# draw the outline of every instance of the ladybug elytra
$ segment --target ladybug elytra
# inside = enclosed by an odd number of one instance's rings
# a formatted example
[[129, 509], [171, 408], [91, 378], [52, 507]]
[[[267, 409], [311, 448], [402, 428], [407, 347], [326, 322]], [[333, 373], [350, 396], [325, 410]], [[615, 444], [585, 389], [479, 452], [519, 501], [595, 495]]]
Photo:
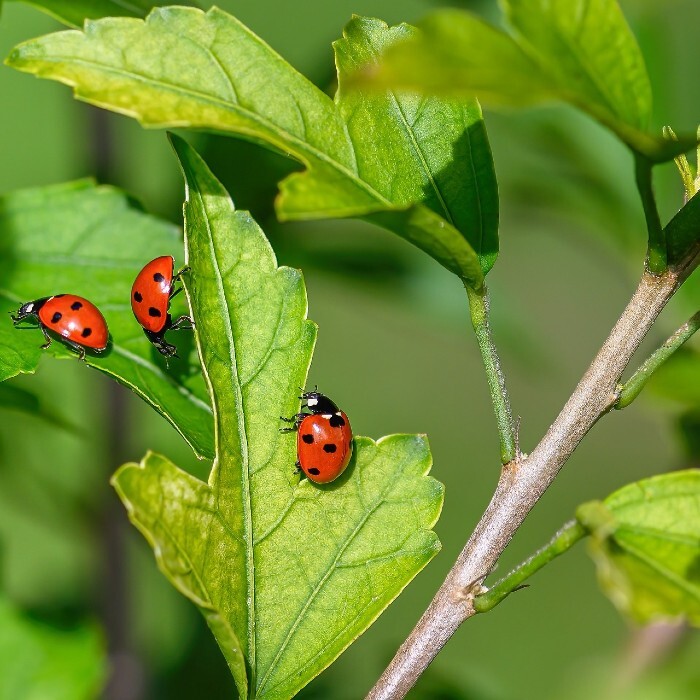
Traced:
[[60, 294], [24, 303], [12, 317], [15, 325], [30, 317], [36, 318], [47, 342], [40, 347], [47, 349], [53, 340], [48, 331], [57, 333], [61, 340], [79, 353], [79, 359], [84, 360], [87, 348], [99, 353], [106, 349], [108, 341], [108, 329], [105, 319], [97, 307], [85, 298], [70, 294]]
[[282, 429], [286, 431], [297, 431], [297, 468], [301, 469], [310, 481], [321, 484], [330, 483], [341, 475], [349, 463], [352, 452], [352, 431], [348, 417], [333, 401], [318, 391], [304, 392], [300, 398], [306, 402], [304, 408], [311, 412], [301, 412], [290, 418], [281, 418], [287, 422], [294, 423], [294, 427]]
[[134, 315], [142, 327], [146, 336], [159, 352], [167, 358], [178, 357], [176, 347], [165, 340], [165, 333], [169, 330], [192, 327], [192, 319], [185, 315], [173, 320], [169, 311], [170, 300], [181, 291], [182, 287], [175, 288], [174, 284], [187, 267], [174, 276], [174, 260], [172, 256], [161, 256], [147, 263], [137, 276], [132, 286], [131, 295], [131, 304]]

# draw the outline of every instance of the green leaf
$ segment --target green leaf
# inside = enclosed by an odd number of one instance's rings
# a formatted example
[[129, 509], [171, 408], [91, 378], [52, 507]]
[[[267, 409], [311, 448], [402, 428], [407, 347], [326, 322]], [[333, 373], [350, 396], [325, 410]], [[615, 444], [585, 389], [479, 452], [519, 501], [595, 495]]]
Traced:
[[478, 289], [497, 254], [498, 199], [493, 165], [480, 109], [472, 99], [460, 102], [395, 93], [351, 93], [345, 87], [348, 72], [375, 60], [386, 47], [415, 31], [406, 25], [391, 28], [376, 20], [354, 18], [335, 46], [340, 87], [334, 102], [234, 18], [215, 7], [206, 13], [188, 8], [155, 9], [144, 22], [125, 19], [106, 19], [88, 24], [84, 32], [60, 32], [16, 46], [7, 62], [16, 68], [72, 85], [78, 98], [133, 117], [149, 127], [194, 127], [236, 134], [292, 156], [306, 167], [282, 181], [276, 209], [281, 220], [363, 216], [407, 238]]
[[174, 585], [201, 608], [229, 664], [242, 698], [289, 698], [329, 664], [381, 613], [440, 547], [432, 528], [441, 510], [442, 486], [426, 476], [432, 459], [423, 436], [394, 435], [375, 442], [367, 438], [355, 438], [353, 459], [344, 475], [323, 487], [294, 476], [296, 436], [280, 432], [280, 417], [299, 411], [298, 389], [305, 381], [316, 333], [315, 325], [306, 319], [307, 296], [300, 273], [277, 265], [266, 238], [247, 212], [237, 212], [227, 194], [196, 153], [183, 140], [172, 137], [187, 182], [186, 243], [191, 272], [186, 281], [214, 408], [217, 456], [207, 485], [157, 455], [148, 455], [141, 464], [124, 465], [112, 480], [134, 523], [154, 547], [159, 566]]
[[[75, 353], [56, 341], [44, 352], [40, 348], [44, 340], [40, 331], [29, 324], [14, 327], [8, 314], [27, 301], [54, 294], [70, 292], [87, 297], [103, 311], [109, 327], [112, 341], [103, 355], [88, 353], [85, 363], [111, 376], [130, 388], [168, 419], [200, 456], [213, 457], [213, 437], [212, 416], [197, 360], [172, 362], [168, 371], [162, 358], [147, 339], [133, 317], [129, 299], [131, 284], [144, 263], [160, 254], [176, 254], [180, 244], [180, 234], [174, 226], [158, 220], [133, 207], [123, 194], [112, 188], [81, 182], [15, 192], [0, 198], [0, 380], [34, 371], [43, 354], [77, 361]], [[193, 337], [183, 332], [176, 341], [184, 353]]]
[[[92, 20], [105, 17], [121, 16], [130, 17], [145, 17], [154, 6], [160, 6], [170, 4], [166, 2], [154, 2], [150, 0], [21, 0], [50, 15], [67, 26], [78, 28], [82, 27], [85, 20]], [[183, 2], [179, 4], [189, 5], [196, 5], [196, 2]]]
[[0, 384], [0, 408], [17, 411], [30, 415], [43, 420], [52, 425], [74, 433], [80, 433], [78, 426], [62, 415], [60, 411], [50, 405], [41, 397], [23, 388], [6, 381]]
[[696, 139], [683, 137], [677, 142], [646, 134], [651, 112], [651, 89], [641, 52], [615, 0], [504, 0], [504, 8], [514, 34], [509, 34], [468, 13], [457, 10], [440, 10], [432, 13], [419, 24], [422, 33], [388, 51], [381, 69], [366, 76], [366, 80], [383, 86], [397, 85], [436, 94], [477, 96], [482, 102], [496, 105], [523, 106], [561, 99], [586, 112], [616, 133], [629, 147], [655, 162], [668, 160], [691, 147]]
[[660, 618], [684, 617], [693, 625], [700, 627], [700, 470], [687, 470], [657, 476], [628, 485], [612, 494], [604, 501], [585, 504], [578, 509], [577, 518], [593, 535], [590, 551], [596, 563], [600, 582], [606, 594], [619, 609], [637, 622], [648, 623]]
[[700, 241], [700, 195], [695, 195], [687, 202], [666, 226], [666, 234], [669, 262], [674, 263], [680, 262], [691, 253], [693, 249], [697, 247]]
[[0, 599], [0, 655], [2, 670], [0, 674], [0, 697], [17, 700], [90, 700], [98, 695], [106, 679], [107, 667], [103, 642], [99, 631], [92, 625], [66, 631], [57, 630], [28, 618], [15, 609], [5, 599]]

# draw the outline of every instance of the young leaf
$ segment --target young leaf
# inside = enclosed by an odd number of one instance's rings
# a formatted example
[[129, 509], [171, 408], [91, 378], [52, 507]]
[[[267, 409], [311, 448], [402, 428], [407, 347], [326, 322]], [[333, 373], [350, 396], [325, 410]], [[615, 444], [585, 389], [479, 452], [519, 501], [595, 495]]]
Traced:
[[67, 631], [54, 629], [27, 618], [14, 608], [5, 599], [0, 599], [0, 655], [2, 670], [0, 674], [0, 698], [55, 700], [89, 700], [96, 697], [104, 684], [107, 668], [100, 632], [91, 625]]
[[278, 266], [268, 242], [248, 213], [236, 211], [227, 194], [196, 153], [182, 139], [172, 138], [188, 184], [185, 211], [187, 255], [191, 271], [186, 281], [196, 325], [197, 340], [211, 393], [215, 417], [216, 459], [207, 485], [188, 475], [164, 458], [150, 453], [141, 464], [124, 465], [112, 480], [132, 519], [154, 548], [159, 566], [172, 583], [202, 610], [229, 664], [242, 698], [289, 698], [329, 664], [381, 613], [440, 547], [432, 528], [442, 506], [442, 486], [426, 475], [431, 462], [426, 439], [420, 436], [396, 435], [377, 441], [356, 437], [353, 458], [346, 472], [334, 483], [320, 486], [294, 476], [295, 435], [281, 433], [278, 416], [292, 415], [299, 409], [298, 387], [304, 385], [317, 329], [306, 317], [306, 295], [300, 272]]
[[[145, 17], [154, 6], [160, 6], [168, 4], [167, 2], [155, 2], [149, 0], [21, 0], [51, 16], [69, 27], [81, 28], [86, 19], [95, 19], [114, 16], [139, 17]], [[197, 4], [193, 2], [182, 2], [178, 4], [190, 5]]]
[[388, 51], [382, 68], [368, 79], [383, 85], [398, 85], [438, 94], [475, 95], [486, 104], [522, 106], [559, 99], [567, 102], [586, 112], [616, 133], [629, 147], [655, 162], [668, 160], [691, 147], [696, 140], [684, 136], [677, 143], [646, 133], [651, 112], [651, 89], [640, 50], [615, 0], [588, 0], [576, 3], [569, 0], [504, 0], [505, 13], [515, 34], [511, 35], [461, 10], [441, 10], [431, 14], [419, 24], [422, 33]]
[[[147, 340], [132, 314], [129, 296], [134, 278], [145, 262], [156, 256], [176, 252], [181, 243], [177, 228], [133, 208], [123, 194], [111, 188], [81, 181], [62, 185], [20, 191], [0, 197], [0, 382], [20, 373], [33, 373], [43, 354], [76, 360], [76, 354], [56, 340], [46, 352], [39, 349], [45, 340], [38, 328], [26, 322], [15, 328], [9, 316], [24, 302], [59, 293], [74, 293], [88, 298], [102, 310], [109, 326], [111, 342], [104, 354], [87, 353], [85, 363], [113, 377], [133, 390], [171, 422], [200, 456], [213, 457], [212, 416], [201, 374], [196, 363], [174, 362], [168, 371], [162, 358]], [[188, 346], [188, 335], [183, 332], [178, 339], [182, 352]]]
[[700, 626], [700, 478], [700, 470], [687, 470], [657, 476], [628, 485], [617, 491], [603, 501], [585, 504], [577, 510], [577, 519], [593, 534], [591, 552], [596, 563], [601, 584], [605, 592], [619, 609], [636, 621], [647, 623], [659, 618], [685, 617], [693, 625]]
[[335, 103], [234, 18], [214, 7], [206, 13], [190, 8], [177, 7], [154, 10], [144, 22], [124, 19], [107, 19], [87, 24], [85, 32], [60, 32], [16, 46], [7, 62], [16, 68], [72, 85], [78, 98], [135, 117], [145, 126], [205, 128], [246, 137], [289, 155], [305, 165], [305, 172], [294, 174], [281, 183], [277, 207], [279, 218], [365, 217], [403, 236], [478, 289], [497, 252], [497, 193], [490, 152], [479, 107], [473, 100], [458, 102], [388, 93], [351, 94], [345, 87], [348, 71], [372, 61], [389, 45], [415, 31], [405, 25], [391, 28], [376, 20], [353, 18], [336, 47], [340, 88]]

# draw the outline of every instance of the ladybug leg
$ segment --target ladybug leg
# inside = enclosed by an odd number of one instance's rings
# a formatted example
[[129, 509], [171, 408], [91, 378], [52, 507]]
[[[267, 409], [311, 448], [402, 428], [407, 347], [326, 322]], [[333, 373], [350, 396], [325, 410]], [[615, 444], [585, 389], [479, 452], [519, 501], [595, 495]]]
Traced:
[[80, 361], [85, 361], [86, 352], [84, 347], [68, 339], [64, 338], [63, 341], [74, 350], [78, 353]]
[[174, 281], [178, 281], [180, 280], [182, 275], [190, 271], [190, 266], [185, 266], [179, 270], [173, 277], [172, 280]]
[[294, 423], [293, 427], [288, 427], [280, 428], [280, 432], [294, 432], [298, 430], [300, 424], [306, 416], [311, 414], [303, 413], [299, 413], [289, 418], [280, 416], [280, 420], [281, 420], [287, 423]]
[[[173, 330], [178, 329], [190, 329], [194, 328], [194, 323], [191, 317], [184, 315], [178, 318], [174, 321], [170, 323], [169, 329]], [[191, 325], [182, 325], [185, 323], [189, 323]]]
[[52, 344], [53, 340], [49, 334], [48, 333], [47, 329], [42, 325], [40, 327], [43, 334], [46, 340], [46, 344], [45, 342], [41, 347], [41, 349], [46, 349]]
[[169, 299], [172, 300], [178, 294], [183, 291], [184, 287], [179, 287], [177, 288], [171, 287], [171, 290], [169, 294]]

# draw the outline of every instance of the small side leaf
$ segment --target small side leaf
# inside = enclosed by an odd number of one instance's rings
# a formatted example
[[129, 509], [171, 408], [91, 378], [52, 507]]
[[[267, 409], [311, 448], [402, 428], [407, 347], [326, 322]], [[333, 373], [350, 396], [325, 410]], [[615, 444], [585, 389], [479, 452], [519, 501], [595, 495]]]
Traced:
[[190, 273], [186, 281], [195, 321], [198, 344], [212, 396], [216, 430], [216, 459], [207, 485], [186, 474], [165, 459], [151, 454], [139, 465], [124, 465], [112, 480], [132, 519], [154, 548], [159, 565], [171, 582], [201, 608], [228, 662], [242, 698], [288, 699], [333, 661], [375, 619], [440, 548], [436, 535], [430, 530], [442, 507], [442, 485], [426, 476], [432, 460], [423, 436], [395, 435], [375, 441], [356, 437], [352, 461], [344, 474], [333, 483], [321, 487], [294, 476], [295, 436], [281, 433], [279, 418], [299, 411], [298, 387], [304, 385], [316, 333], [315, 325], [306, 319], [306, 294], [300, 272], [278, 266], [266, 238], [247, 212], [236, 211], [226, 192], [199, 157], [183, 140], [171, 137], [186, 178], [185, 231]]
[[419, 24], [421, 34], [388, 50], [381, 69], [365, 79], [376, 84], [404, 86], [434, 94], [478, 97], [484, 104], [524, 106], [555, 100], [563, 100], [582, 110], [612, 130], [632, 149], [653, 162], [666, 161], [687, 150], [696, 142], [695, 138], [682, 136], [676, 142], [646, 133], [651, 112], [651, 88], [640, 50], [615, 0], [587, 0], [583, 2], [532, 0], [504, 0], [506, 15], [515, 34], [509, 34], [466, 12], [455, 10], [442, 10], [432, 13]]
[[688, 470], [657, 476], [628, 485], [612, 494], [604, 501], [585, 504], [577, 510], [577, 519], [593, 534], [590, 550], [598, 569], [599, 579], [605, 593], [622, 612], [641, 623], [648, 623], [660, 618], [685, 618], [693, 625], [700, 626], [700, 470]]
[[[59, 293], [73, 293], [87, 297], [102, 310], [108, 323], [111, 341], [103, 355], [87, 353], [86, 364], [108, 374], [130, 388], [166, 418], [201, 457], [213, 457], [212, 417], [200, 370], [195, 360], [173, 362], [168, 370], [163, 359], [148, 341], [133, 317], [128, 297], [135, 275], [148, 260], [163, 254], [179, 255], [180, 233], [174, 226], [146, 214], [132, 205], [124, 194], [110, 187], [96, 186], [87, 180], [73, 183], [19, 191], [0, 197], [0, 381], [25, 373], [34, 372], [42, 355], [76, 360], [76, 355], [56, 340], [45, 352], [40, 349], [44, 339], [38, 328], [26, 322], [15, 328], [9, 315], [24, 302]], [[193, 338], [183, 333], [178, 340], [182, 351]]]

